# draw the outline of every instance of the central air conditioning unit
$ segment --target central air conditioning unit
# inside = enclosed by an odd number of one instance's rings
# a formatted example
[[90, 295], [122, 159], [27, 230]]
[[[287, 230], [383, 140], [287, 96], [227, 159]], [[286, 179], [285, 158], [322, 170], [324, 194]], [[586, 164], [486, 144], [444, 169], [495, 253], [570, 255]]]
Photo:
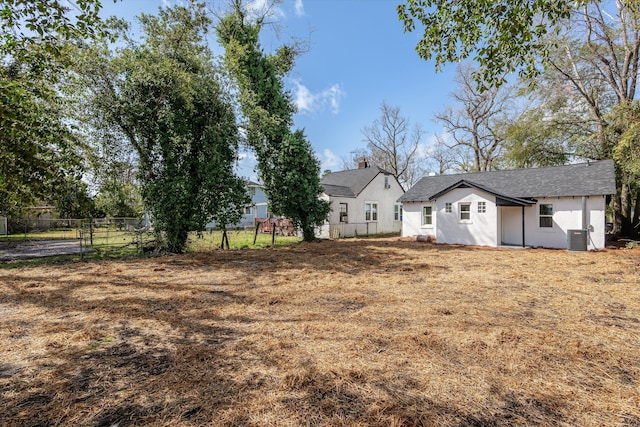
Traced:
[[588, 229], [574, 229], [572, 230], [567, 230], [567, 245], [569, 251], [586, 251], [587, 249]]

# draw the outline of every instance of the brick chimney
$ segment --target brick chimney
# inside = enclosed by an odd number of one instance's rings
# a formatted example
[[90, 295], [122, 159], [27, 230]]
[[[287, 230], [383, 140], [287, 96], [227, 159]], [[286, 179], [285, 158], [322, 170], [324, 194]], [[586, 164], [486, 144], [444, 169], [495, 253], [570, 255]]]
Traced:
[[368, 162], [364, 159], [358, 163], [358, 168], [361, 169], [368, 168], [369, 166]]

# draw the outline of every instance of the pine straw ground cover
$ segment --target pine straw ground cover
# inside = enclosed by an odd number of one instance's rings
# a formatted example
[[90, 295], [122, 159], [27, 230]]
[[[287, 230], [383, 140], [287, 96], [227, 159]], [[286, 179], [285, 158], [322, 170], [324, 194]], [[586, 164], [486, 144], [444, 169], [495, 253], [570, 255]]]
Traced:
[[547, 250], [506, 250], [434, 245], [390, 239], [350, 240], [303, 244], [277, 249], [201, 253], [146, 259], [94, 262], [0, 270], [0, 424], [4, 426], [57, 425], [63, 426], [196, 425], [253, 426], [335, 425], [389, 426], [440, 425], [594, 425], [603, 426], [640, 425], [640, 249], [588, 253]]

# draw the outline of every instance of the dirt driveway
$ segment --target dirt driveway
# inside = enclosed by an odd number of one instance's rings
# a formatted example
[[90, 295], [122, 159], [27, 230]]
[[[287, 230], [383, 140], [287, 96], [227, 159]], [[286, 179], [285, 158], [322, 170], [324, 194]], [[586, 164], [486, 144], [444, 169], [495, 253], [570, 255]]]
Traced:
[[[81, 249], [79, 240], [42, 240], [40, 241], [10, 242], [0, 243], [0, 261], [10, 261], [43, 257], [61, 255], [65, 255], [80, 254]], [[82, 248], [83, 251], [87, 251], [87, 248]]]

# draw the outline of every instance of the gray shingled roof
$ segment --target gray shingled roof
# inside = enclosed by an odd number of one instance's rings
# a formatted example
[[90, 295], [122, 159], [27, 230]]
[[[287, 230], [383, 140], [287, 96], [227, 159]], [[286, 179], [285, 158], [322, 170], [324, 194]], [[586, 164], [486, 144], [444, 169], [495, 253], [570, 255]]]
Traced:
[[321, 183], [327, 195], [335, 197], [357, 197], [360, 193], [379, 173], [390, 174], [390, 172], [376, 166], [365, 168], [341, 171], [328, 174], [322, 178]]
[[616, 194], [614, 164], [610, 159], [594, 162], [552, 167], [472, 173], [423, 177], [397, 201], [402, 202], [423, 202], [428, 201], [434, 196], [462, 181], [466, 181], [491, 190], [494, 194], [521, 199], [529, 198], [575, 196], [604, 195]]

